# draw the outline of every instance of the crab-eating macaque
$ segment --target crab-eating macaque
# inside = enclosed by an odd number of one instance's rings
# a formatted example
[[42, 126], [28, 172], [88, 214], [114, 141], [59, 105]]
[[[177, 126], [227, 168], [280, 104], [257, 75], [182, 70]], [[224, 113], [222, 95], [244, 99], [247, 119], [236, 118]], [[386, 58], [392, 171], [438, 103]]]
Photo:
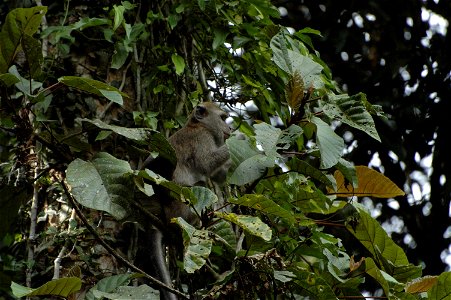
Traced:
[[[176, 183], [183, 186], [206, 185], [209, 179], [218, 185], [225, 182], [228, 169], [230, 165], [230, 155], [225, 140], [230, 136], [230, 129], [225, 120], [228, 115], [214, 103], [204, 102], [195, 107], [184, 127], [179, 130], [168, 139], [175, 151], [177, 159], [177, 164], [171, 179]], [[154, 227], [148, 233], [151, 240], [147, 242], [152, 253], [150, 259], [156, 278], [172, 287], [169, 271], [165, 261], [163, 236], [162, 232]], [[168, 197], [167, 199], [160, 199], [164, 214], [166, 222], [176, 217], [182, 217], [192, 225], [200, 225], [198, 215], [194, 213], [188, 205], [176, 199]], [[176, 295], [164, 289], [160, 289], [161, 299], [177, 299]]]

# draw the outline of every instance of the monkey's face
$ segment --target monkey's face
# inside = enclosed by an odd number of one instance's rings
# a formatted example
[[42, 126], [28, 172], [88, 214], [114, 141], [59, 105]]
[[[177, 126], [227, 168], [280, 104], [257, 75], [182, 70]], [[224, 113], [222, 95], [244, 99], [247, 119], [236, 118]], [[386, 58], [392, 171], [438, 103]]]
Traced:
[[228, 116], [228, 114], [217, 106], [217, 105], [211, 102], [205, 102], [200, 104], [195, 108], [193, 113], [193, 117], [196, 121], [200, 123], [212, 133], [214, 137], [217, 144], [220, 145], [224, 144], [225, 139], [227, 139], [230, 135], [230, 128], [225, 121]]

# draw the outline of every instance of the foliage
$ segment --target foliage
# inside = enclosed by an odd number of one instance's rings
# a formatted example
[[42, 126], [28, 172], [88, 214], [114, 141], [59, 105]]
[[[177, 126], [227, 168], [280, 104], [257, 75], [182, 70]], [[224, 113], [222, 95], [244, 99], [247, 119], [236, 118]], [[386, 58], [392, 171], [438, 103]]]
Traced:
[[[300, 298], [330, 299], [361, 295], [365, 291], [380, 288], [388, 299], [414, 299], [427, 296], [445, 295], [449, 274], [442, 273], [435, 282], [428, 284], [419, 267], [410, 264], [402, 249], [395, 244], [379, 224], [357, 201], [361, 195], [388, 198], [404, 194], [389, 178], [364, 166], [355, 166], [344, 157], [345, 140], [332, 129], [339, 122], [379, 140], [373, 117], [380, 115], [380, 108], [370, 104], [363, 93], [348, 95], [343, 93], [332, 79], [330, 71], [313, 47], [310, 36], [319, 33], [308, 29], [291, 34], [286, 27], [275, 25], [280, 12], [267, 1], [203, 1], [155, 2], [138, 5], [126, 1], [111, 6], [93, 16], [86, 13], [78, 20], [62, 18], [54, 11], [46, 16], [50, 26], [39, 32], [39, 23], [46, 12], [46, 7], [20, 8], [9, 12], [0, 35], [8, 35], [8, 43], [0, 45], [1, 145], [1, 191], [8, 195], [2, 199], [2, 223], [0, 257], [4, 263], [0, 274], [9, 284], [0, 288], [17, 296], [51, 294], [65, 297], [79, 289], [78, 282], [68, 291], [53, 294], [53, 285], [83, 275], [82, 291], [88, 299], [139, 297], [158, 298], [158, 283], [129, 286], [131, 279], [149, 274], [124, 274], [136, 257], [136, 233], [149, 222], [159, 228], [161, 221], [139, 204], [155, 201], [152, 197], [162, 189], [169, 190], [174, 197], [191, 205], [202, 218], [202, 228], [195, 228], [181, 218], [171, 220], [179, 229], [184, 247], [183, 262], [177, 264], [182, 271], [177, 287], [190, 286], [184, 293], [207, 298], [268, 299], [280, 294]], [[174, 152], [165, 137], [183, 123], [183, 116], [203, 99], [221, 102], [230, 113], [236, 134], [227, 140], [232, 162], [228, 183], [223, 192], [205, 187], [182, 187], [170, 181], [167, 175], [141, 166], [150, 154], [167, 160], [166, 168], [175, 161]], [[148, 111], [153, 113], [147, 129], [137, 116]], [[414, 288], [419, 281], [424, 282], [423, 289]], [[43, 56], [40, 45], [49, 46]], [[72, 63], [72, 69], [58, 66]], [[351, 238], [355, 249], [348, 248]], [[29, 286], [20, 288], [15, 282]]]
[[347, 157], [357, 165], [370, 165], [390, 178], [405, 191], [406, 195], [391, 200], [368, 198], [363, 201], [369, 206], [374, 207], [374, 213], [396, 242], [403, 247], [411, 262], [422, 265], [426, 274], [437, 274], [450, 269], [451, 221], [450, 211], [451, 193], [451, 182], [443, 179], [451, 177], [451, 149], [448, 141], [450, 125], [446, 112], [451, 110], [451, 101], [447, 100], [451, 90], [451, 62], [447, 55], [451, 50], [450, 38], [451, 2], [427, 0], [359, 1], [346, 0], [340, 1], [329, 0], [281, 1], [274, 0], [274, 4], [285, 8], [286, 15], [279, 22], [298, 31], [308, 26], [321, 31], [323, 37], [315, 40], [315, 48], [321, 53], [321, 57], [333, 71], [335, 80], [351, 95], [363, 90], [370, 102], [381, 106], [390, 119], [375, 119], [381, 143], [360, 131], [349, 132], [348, 126], [338, 126], [335, 130], [339, 135], [344, 134], [346, 145], [352, 148]]

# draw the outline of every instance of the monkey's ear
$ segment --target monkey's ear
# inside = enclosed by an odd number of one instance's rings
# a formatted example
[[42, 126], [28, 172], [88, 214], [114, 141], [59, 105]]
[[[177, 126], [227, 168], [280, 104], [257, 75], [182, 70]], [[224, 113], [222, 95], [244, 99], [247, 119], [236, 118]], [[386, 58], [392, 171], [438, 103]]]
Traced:
[[195, 107], [195, 109], [194, 116], [196, 120], [198, 120], [202, 119], [207, 115], [207, 111], [206, 107], [202, 105], [199, 105]]

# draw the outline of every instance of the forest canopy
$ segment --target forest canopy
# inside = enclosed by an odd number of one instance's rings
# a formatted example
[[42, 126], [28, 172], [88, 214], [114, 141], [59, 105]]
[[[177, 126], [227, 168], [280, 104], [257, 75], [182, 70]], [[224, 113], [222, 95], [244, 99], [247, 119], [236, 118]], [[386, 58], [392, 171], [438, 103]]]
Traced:
[[[0, 206], [0, 297], [6, 299], [49, 296], [85, 299], [159, 299], [159, 289], [169, 289], [148, 272], [141, 251], [149, 241], [145, 239], [147, 225], [164, 230], [168, 244], [167, 256], [176, 293], [180, 298], [201, 299], [233, 298], [244, 299], [271, 299], [279, 297], [306, 299], [331, 299], [376, 296], [391, 299], [449, 299], [450, 272], [422, 266], [417, 256], [412, 261], [400, 242], [390, 236], [368, 208], [368, 203], [404, 202], [410, 190], [383, 158], [380, 168], [369, 168], [369, 159], [377, 150], [380, 156], [387, 141], [406, 138], [409, 132], [385, 131], [398, 122], [395, 102], [388, 104], [374, 94], [374, 84], [350, 84], [375, 77], [346, 70], [360, 62], [348, 48], [347, 55], [356, 59], [337, 64], [327, 47], [337, 46], [329, 36], [341, 28], [339, 41], [348, 42], [342, 35], [355, 28], [335, 26], [331, 18], [319, 26], [320, 16], [313, 6], [301, 5], [282, 17], [280, 7], [290, 8], [293, 2], [279, 3], [263, 0], [241, 1], [98, 1], [97, 6], [78, 0], [16, 7], [7, 1], [0, 4]], [[213, 101], [229, 114], [228, 122], [234, 133], [226, 141], [232, 162], [225, 185], [183, 187], [172, 181], [168, 172], [176, 163], [175, 153], [167, 139], [187, 122], [187, 116], [199, 103]], [[201, 226], [194, 226], [179, 216], [166, 226], [159, 215], [146, 206], [161, 202], [161, 190], [189, 205], [201, 220]], [[164, 168], [145, 167], [147, 157], [161, 158]], [[298, 9], [305, 14], [300, 23], [293, 24]], [[322, 13], [339, 12], [329, 2]], [[306, 24], [317, 17], [317, 26]]]

